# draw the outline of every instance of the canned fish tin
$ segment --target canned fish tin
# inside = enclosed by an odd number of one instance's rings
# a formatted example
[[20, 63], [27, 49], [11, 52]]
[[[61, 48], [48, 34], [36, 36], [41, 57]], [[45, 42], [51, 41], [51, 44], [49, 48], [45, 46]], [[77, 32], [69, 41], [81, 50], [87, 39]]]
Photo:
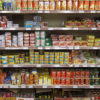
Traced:
[[39, 3], [39, 10], [44, 10], [44, 3], [45, 2], [41, 1]]
[[50, 10], [55, 10], [55, 2], [54, 1], [50, 1]]
[[8, 64], [8, 56], [2, 56], [2, 64]]
[[35, 32], [35, 37], [36, 39], [40, 39], [40, 32], [38, 31]]
[[40, 35], [41, 39], [45, 39], [45, 34], [46, 36], [45, 31], [41, 31]]

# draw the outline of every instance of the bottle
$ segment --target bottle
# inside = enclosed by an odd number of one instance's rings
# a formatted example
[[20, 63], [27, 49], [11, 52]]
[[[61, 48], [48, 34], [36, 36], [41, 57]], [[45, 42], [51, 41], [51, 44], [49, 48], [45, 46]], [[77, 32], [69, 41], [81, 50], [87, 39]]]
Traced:
[[6, 12], [7, 10], [7, 0], [4, 0], [3, 3], [3, 7]]
[[16, 9], [16, 1], [14, 0], [12, 0], [12, 7], [15, 12]]
[[3, 2], [4, 1], [0, 0], [0, 10], [3, 10]]
[[12, 1], [11, 0], [7, 0], [8, 8], [8, 10], [12, 10], [13, 9], [12, 6]]

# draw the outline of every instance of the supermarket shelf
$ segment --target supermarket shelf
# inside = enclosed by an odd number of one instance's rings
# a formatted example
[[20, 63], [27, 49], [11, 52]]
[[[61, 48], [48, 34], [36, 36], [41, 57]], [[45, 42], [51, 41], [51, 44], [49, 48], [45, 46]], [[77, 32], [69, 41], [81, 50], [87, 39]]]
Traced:
[[37, 10], [35, 11], [0, 11], [0, 13], [5, 14], [11, 14], [9, 13], [14, 14], [29, 14], [38, 13], [42, 13], [46, 14], [47, 13], [57, 14], [61, 14], [65, 13], [63, 14], [70, 13], [68, 14], [73, 13], [100, 13], [99, 9], [98, 11], [92, 10], [90, 11], [86, 10], [88, 11], [80, 10], [82, 11], [78, 11], [64, 10], [50, 10], [52, 11], [48, 10], [50, 11], [42, 10]]
[[75, 30], [73, 31], [78, 30], [100, 30], [100, 28], [73, 28], [59, 27], [52, 27], [38, 28], [29, 28], [21, 27], [19, 28], [0, 28], [0, 31], [10, 31], [8, 30], [12, 31], [16, 31], [14, 30], [19, 31], [24, 31], [27, 30], [28, 31], [35, 30], [33, 31], [38, 30], [43, 30], [47, 31], [47, 30], [51, 31], [56, 30], [63, 30], [61, 31], [66, 30], [64, 31], [69, 30]]
[[82, 88], [85, 89], [83, 88], [91, 89], [96, 88], [100, 88], [100, 85], [95, 85], [97, 86], [93, 85], [19, 85], [21, 86], [15, 85], [0, 85], [0, 88], [76, 88], [74, 89], [78, 88]]
[[62, 47], [57, 46], [53, 47], [0, 47], [0, 50], [28, 50], [32, 49], [39, 50], [53, 50], [51, 49], [56, 50], [67, 50], [65, 49], [70, 50], [100, 50], [100, 47], [89, 47], [85, 46], [87, 47], [78, 46], [74, 46]]
[[53, 68], [62, 68], [60, 67], [69, 68], [88, 68], [86, 67], [95, 68], [100, 68], [100, 65], [98, 64], [0, 64], [0, 67], [3, 68], [11, 68], [9, 67], [14, 68], [24, 68], [22, 67], [27, 68], [31, 67], [42, 68], [50, 68], [48, 67]]

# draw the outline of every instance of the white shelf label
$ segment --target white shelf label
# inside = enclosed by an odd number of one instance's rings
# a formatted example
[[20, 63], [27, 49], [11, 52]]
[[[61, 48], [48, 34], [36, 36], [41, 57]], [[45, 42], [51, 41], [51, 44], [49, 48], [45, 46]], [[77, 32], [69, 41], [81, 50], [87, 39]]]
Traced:
[[38, 11], [38, 13], [42, 13], [44, 11]]
[[3, 67], [7, 67], [9, 66], [5, 64], [4, 66], [3, 64]]
[[14, 64], [13, 67], [22, 67], [16, 64]]
[[38, 49], [44, 49], [42, 47], [38, 47]]
[[71, 46], [67, 48], [72, 49], [74, 48]]
[[33, 88], [33, 85], [30, 85], [29, 88]]
[[54, 30], [54, 28], [48, 28], [48, 30]]
[[97, 67], [100, 67], [100, 65], [97, 65]]
[[50, 11], [45, 11], [45, 13], [50, 13]]
[[26, 86], [25, 85], [21, 85], [21, 88], [26, 88]]
[[0, 30], [3, 30], [3, 28], [0, 28]]
[[54, 65], [54, 67], [60, 67], [60, 65]]
[[90, 65], [90, 67], [95, 67], [95, 65]]
[[92, 13], [96, 13], [96, 11], [89, 11]]
[[78, 28], [73, 28], [73, 30], [78, 30]]
[[84, 11], [79, 11], [79, 13], [84, 13]]
[[17, 11], [14, 12], [16, 13], [20, 13], [22, 11], [19, 10]]
[[90, 88], [94, 88], [94, 86], [90, 86]]
[[24, 47], [21, 49], [28, 49], [28, 47]]
[[46, 47], [46, 49], [50, 49], [50, 47]]
[[98, 47], [93, 47], [93, 49], [98, 49]]
[[80, 49], [80, 47], [78, 46], [76, 46], [75, 49]]
[[91, 30], [97, 30], [97, 28], [91, 28]]
[[36, 30], [40, 30], [40, 28], [36, 28]]
[[37, 67], [41, 67], [41, 64], [37, 64]]
[[59, 88], [61, 87], [56, 85], [55, 88]]
[[11, 30], [16, 30], [16, 28], [8, 28]]
[[3, 85], [4, 88], [8, 88], [8, 85]]
[[83, 67], [87, 67], [87, 64], [83, 64]]
[[75, 85], [74, 87], [73, 85], [73, 88], [77, 88], [79, 87]]
[[31, 28], [26, 28], [26, 30], [31, 30]]
[[2, 85], [0, 85], [0, 88], [2, 88]]
[[47, 88], [48, 87], [44, 85], [43, 88]]
[[77, 64], [75, 64], [75, 67], [79, 67], [79, 65]]

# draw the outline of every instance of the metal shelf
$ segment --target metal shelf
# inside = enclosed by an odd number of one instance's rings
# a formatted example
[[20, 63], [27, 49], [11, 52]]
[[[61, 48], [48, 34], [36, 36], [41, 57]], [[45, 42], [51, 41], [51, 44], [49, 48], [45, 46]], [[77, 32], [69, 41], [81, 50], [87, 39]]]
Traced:
[[0, 67], [3, 68], [24, 68], [22, 67], [27, 68], [33, 67], [32, 68], [34, 67], [39, 68], [62, 68], [60, 67], [69, 68], [89, 68], [87, 67], [92, 68], [99, 68], [100, 66], [99, 64], [0, 64]]
[[17, 28], [0, 28], [0, 31], [7, 31], [5, 30], [10, 31], [8, 30], [12, 31], [16, 31], [14, 30], [19, 31], [25, 31], [25, 30], [29, 31], [34, 30], [34, 31], [39, 30], [47, 30], [45, 31], [50, 30], [48, 31], [57, 30], [63, 30], [61, 31], [66, 30], [100, 30], [100, 28], [74, 28], [60, 27], [52, 27], [38, 28], [30, 28], [21, 27]]
[[46, 14], [46, 13], [59, 14], [66, 14], [70, 13], [68, 14], [73, 13], [100, 13], [100, 10], [96, 11], [97, 10], [93, 10], [89, 11], [91, 10], [85, 10], [87, 11], [83, 10], [78, 11], [64, 10], [47, 10], [49, 11], [43, 10], [30, 11], [32, 10], [29, 11], [27, 10], [25, 11], [0, 11], [0, 13], [5, 14], [29, 14], [38, 13], [42, 13]]
[[13, 88], [72, 88], [70, 89], [74, 88], [77, 89], [75, 88], [80, 88], [85, 89], [83, 88], [89, 89], [93, 89], [94, 88], [95, 89], [100, 88], [100, 85], [19, 85], [21, 86], [15, 85], [0, 85], [0, 89], [1, 88], [5, 89], [4, 88], [8, 89]]

